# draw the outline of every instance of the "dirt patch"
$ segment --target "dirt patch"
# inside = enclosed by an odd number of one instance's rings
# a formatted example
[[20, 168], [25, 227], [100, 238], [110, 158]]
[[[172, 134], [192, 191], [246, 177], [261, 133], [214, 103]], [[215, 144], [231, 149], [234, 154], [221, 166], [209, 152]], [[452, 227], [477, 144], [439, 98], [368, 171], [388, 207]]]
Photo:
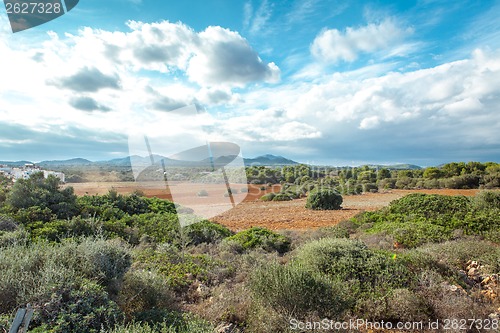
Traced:
[[[109, 190], [115, 189], [120, 194], [129, 194], [135, 191], [140, 191], [148, 197], [159, 197], [157, 198], [172, 200], [172, 192], [175, 192], [176, 198], [185, 198], [195, 196], [202, 189], [208, 192], [208, 196], [204, 199], [206, 203], [214, 203], [219, 201], [226, 191], [225, 185], [221, 184], [194, 184], [175, 182], [170, 182], [170, 187], [166, 187], [165, 183], [152, 181], [153, 182], [143, 182], [139, 183], [133, 182], [97, 182], [75, 183], [69, 183], [65, 186], [70, 186], [74, 188], [75, 194], [79, 196], [100, 194], [99, 195], [107, 194]], [[276, 193], [280, 191], [282, 185], [274, 185], [270, 187], [265, 185], [230, 184], [231, 188], [238, 191], [234, 194], [236, 201], [254, 201], [266, 194], [272, 192]], [[242, 192], [242, 189], [248, 189], [248, 192]]]
[[[360, 195], [344, 196], [343, 209], [334, 211], [313, 211], [305, 208], [305, 199], [280, 202], [265, 202], [258, 200], [262, 195], [272, 192], [279, 192], [281, 186], [277, 185], [260, 190], [263, 185], [248, 185], [248, 193], [242, 193], [241, 188], [247, 188], [247, 184], [231, 184], [231, 188], [237, 189], [238, 193], [234, 195], [236, 201], [241, 203], [234, 208], [211, 219], [222, 224], [235, 231], [246, 229], [255, 226], [260, 226], [275, 230], [284, 229], [295, 229], [300, 230], [317, 228], [334, 225], [342, 221], [350, 218], [363, 211], [373, 211], [388, 205], [392, 201], [411, 193], [420, 193], [450, 195], [460, 195], [473, 196], [480, 190], [463, 190], [443, 189], [421, 190], [395, 190], [379, 193], [368, 193]], [[148, 197], [155, 196], [164, 199], [172, 199], [171, 191], [175, 191], [175, 197], [181, 200], [194, 196], [202, 187], [210, 194], [206, 197], [194, 199], [205, 205], [214, 205], [219, 204], [226, 190], [224, 186], [213, 184], [198, 184], [172, 183], [170, 190], [161, 182], [147, 182], [143, 183], [127, 182], [112, 182], [108, 183], [77, 183], [68, 185], [73, 186], [77, 195], [94, 194], [106, 194], [110, 189], [114, 189], [121, 194], [129, 194], [136, 190], [140, 190]]]
[[211, 219], [222, 224], [235, 231], [249, 228], [253, 226], [257, 226], [264, 227], [275, 230], [286, 229], [294, 229], [299, 230], [312, 229], [334, 225], [344, 220], [354, 217], [355, 215], [364, 211], [373, 211], [388, 205], [392, 201], [411, 193], [421, 193], [451, 195], [465, 195], [472, 196], [476, 194], [479, 190], [453, 190], [446, 189], [442, 190], [395, 190], [382, 193], [369, 193], [358, 195], [344, 196], [344, 200], [342, 206], [343, 210], [325, 211], [316, 211], [305, 209], [305, 203], [306, 199], [301, 199], [292, 201], [278, 202], [266, 202], [258, 201], [242, 203], [233, 209]]

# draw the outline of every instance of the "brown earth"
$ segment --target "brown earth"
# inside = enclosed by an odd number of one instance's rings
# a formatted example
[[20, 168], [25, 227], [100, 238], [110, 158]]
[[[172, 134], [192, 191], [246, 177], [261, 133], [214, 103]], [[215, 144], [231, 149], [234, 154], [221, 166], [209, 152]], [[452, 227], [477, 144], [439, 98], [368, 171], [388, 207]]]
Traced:
[[[305, 208], [305, 199], [277, 202], [265, 202], [258, 200], [262, 195], [271, 192], [279, 192], [281, 186], [277, 185], [261, 190], [261, 185], [248, 185], [249, 193], [241, 193], [241, 188], [245, 188], [246, 184], [231, 184], [231, 188], [237, 189], [238, 193], [234, 195], [235, 201], [242, 202], [234, 208], [210, 219], [226, 226], [235, 231], [249, 228], [253, 226], [260, 226], [275, 230], [288, 229], [305, 230], [334, 225], [342, 221], [350, 218], [363, 211], [373, 211], [388, 205], [392, 201], [411, 193], [420, 193], [450, 195], [461, 195], [474, 196], [479, 190], [463, 190], [443, 189], [421, 190], [392, 190], [380, 193], [369, 193], [358, 195], [344, 196], [343, 209], [334, 211], [313, 211]], [[148, 197], [154, 196], [165, 199], [172, 199], [171, 192], [160, 182], [139, 183], [129, 182], [117, 182], [115, 183], [84, 183], [68, 184], [73, 186], [77, 195], [94, 194], [104, 194], [113, 188], [119, 193], [124, 194], [131, 193], [136, 190], [140, 190]], [[200, 204], [205, 205], [219, 205], [225, 191], [225, 187], [218, 184], [198, 184], [174, 183], [175, 189], [171, 188], [175, 195], [176, 199], [182, 201], [192, 197], [197, 201], [194, 205]], [[208, 197], [198, 198], [194, 195], [201, 189], [205, 189], [209, 193]]]
[[360, 195], [355, 195], [343, 196], [342, 210], [326, 211], [314, 211], [305, 208], [306, 199], [300, 199], [291, 201], [273, 202], [265, 202], [259, 201], [245, 202], [237, 206], [233, 209], [211, 219], [229, 227], [231, 230], [241, 230], [249, 228], [253, 226], [260, 226], [275, 230], [284, 229], [311, 229], [334, 225], [342, 221], [350, 218], [364, 211], [373, 211], [388, 205], [392, 201], [402, 197], [410, 193], [421, 193], [451, 195], [463, 195], [472, 196], [476, 194], [478, 190], [456, 190], [445, 189], [441, 190], [393, 190], [382, 193], [367, 193]]

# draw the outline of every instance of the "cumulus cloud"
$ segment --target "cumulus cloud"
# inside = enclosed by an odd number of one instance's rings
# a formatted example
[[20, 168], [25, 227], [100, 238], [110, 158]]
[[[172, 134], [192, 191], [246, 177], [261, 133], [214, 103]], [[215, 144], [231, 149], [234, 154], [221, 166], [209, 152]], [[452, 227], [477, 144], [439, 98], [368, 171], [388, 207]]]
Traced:
[[107, 112], [112, 110], [108, 107], [104, 105], [99, 104], [96, 100], [90, 97], [85, 96], [81, 96], [79, 97], [75, 97], [71, 99], [70, 98], [69, 104], [76, 109], [89, 112], [92, 111], [100, 111]]
[[52, 82], [51, 83], [61, 88], [68, 89], [78, 92], [96, 92], [105, 88], [120, 89], [120, 78], [116, 75], [107, 75], [102, 73], [101, 71], [94, 67], [84, 67], [74, 74], [70, 76], [57, 79]]
[[387, 19], [378, 24], [372, 23], [362, 27], [356, 28], [349, 27], [344, 31], [333, 29], [323, 30], [314, 40], [311, 46], [311, 51], [314, 56], [322, 61], [335, 63], [341, 61], [352, 62], [358, 58], [359, 53], [366, 53], [389, 49], [396, 45], [398, 47], [392, 51], [396, 55], [402, 52], [408, 52], [409, 46], [403, 47], [399, 44], [408, 36], [414, 32], [411, 28], [402, 28], [393, 19]]
[[197, 95], [197, 99], [201, 102], [208, 105], [216, 105], [230, 103], [235, 103], [241, 100], [239, 94], [233, 94], [230, 89], [216, 88], [203, 88]]
[[198, 33], [184, 24], [165, 21], [154, 23], [146, 23], [131, 21], [127, 23], [132, 32], [111, 32], [87, 28], [80, 32], [80, 36], [74, 37], [78, 45], [93, 45], [93, 49], [99, 50], [108, 63], [126, 66], [136, 71], [143, 69], [158, 71], [165, 73], [181, 70], [185, 72], [190, 80], [202, 86], [243, 86], [249, 83], [262, 81], [267, 82], [275, 82], [279, 80], [280, 70], [273, 62], [267, 63], [262, 60], [246, 39], [236, 32], [216, 26], [211, 26]]
[[[324, 82], [312, 85], [294, 100], [290, 101], [288, 112], [290, 116], [298, 121], [307, 120], [325, 135], [321, 138], [333, 146], [344, 147], [356, 147], [356, 151], [349, 152], [354, 156], [362, 153], [367, 155], [389, 154], [386, 150], [389, 146], [394, 150], [394, 154], [410, 159], [414, 151], [421, 156], [426, 154], [423, 150], [427, 147], [430, 155], [441, 149], [457, 156], [462, 152], [469, 150], [460, 159], [468, 158], [470, 151], [486, 149], [500, 154], [500, 114], [498, 106], [500, 99], [500, 58], [494, 53], [486, 53], [477, 49], [471, 58], [441, 65], [436, 67], [404, 73], [394, 72], [377, 77], [358, 79], [347, 73], [334, 75]], [[346, 157], [349, 151], [345, 149]]]
[[197, 45], [198, 50], [189, 62], [187, 73], [190, 79], [202, 85], [209, 86], [215, 86], [223, 84], [242, 86], [248, 83], [257, 81], [276, 82], [279, 80], [280, 70], [273, 62], [266, 64], [251, 47], [246, 40], [237, 33], [220, 27], [208, 27], [206, 30], [200, 33]]

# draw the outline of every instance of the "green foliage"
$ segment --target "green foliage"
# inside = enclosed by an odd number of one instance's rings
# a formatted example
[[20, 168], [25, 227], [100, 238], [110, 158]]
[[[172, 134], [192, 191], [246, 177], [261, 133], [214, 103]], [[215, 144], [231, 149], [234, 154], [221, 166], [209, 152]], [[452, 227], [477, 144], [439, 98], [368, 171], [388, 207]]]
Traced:
[[468, 234], [485, 236], [496, 240], [494, 231], [500, 229], [500, 209], [498, 205], [498, 192], [483, 192], [473, 199], [462, 196], [451, 196], [416, 194], [411, 194], [392, 202], [388, 208], [373, 212], [367, 212], [355, 218], [355, 223], [368, 225], [367, 233], [387, 233], [393, 236], [395, 241], [406, 247], [416, 247], [428, 242], [440, 242], [452, 239], [458, 230]]
[[279, 193], [275, 195], [274, 194], [272, 201], [288, 201], [292, 200], [292, 196], [291, 198], [290, 194], [284, 193]]
[[197, 318], [191, 314], [187, 313], [182, 314], [174, 313], [170, 313], [163, 317], [164, 321], [156, 324], [137, 322], [124, 325], [115, 326], [112, 330], [106, 331], [101, 331], [101, 333], [213, 333], [215, 329], [210, 323], [204, 320]]
[[257, 298], [261, 302], [270, 307], [287, 318], [294, 318], [303, 319], [310, 315], [316, 314], [321, 318], [337, 319], [341, 318], [342, 314], [349, 308], [351, 302], [348, 297], [348, 291], [345, 285], [337, 281], [331, 280], [324, 276], [316, 274], [299, 265], [281, 265], [273, 263], [266, 265], [252, 274], [250, 285], [252, 292]]
[[406, 268], [386, 255], [377, 253], [369, 250], [365, 244], [359, 241], [346, 239], [334, 238], [326, 238], [310, 242], [301, 247], [298, 252], [295, 259], [300, 265], [313, 272], [320, 272], [334, 279], [346, 282], [350, 281], [361, 288], [361, 290], [369, 291], [375, 288], [405, 287], [409, 283], [411, 274]]
[[219, 224], [215, 223], [205, 220], [191, 224], [185, 227], [183, 231], [190, 245], [197, 245], [203, 243], [214, 243], [219, 241], [232, 235], [232, 232], [227, 228]]
[[164, 243], [162, 242], [177, 244], [179, 243], [179, 233], [180, 227], [177, 214], [166, 212], [168, 213], [149, 213], [124, 217], [118, 222], [137, 229], [139, 237], [146, 235], [150, 237], [155, 243]]
[[188, 286], [196, 280], [205, 282], [209, 281], [209, 277], [208, 270], [218, 264], [206, 255], [192, 255], [183, 253], [181, 254], [177, 248], [170, 246], [164, 246], [156, 250], [148, 249], [139, 252], [136, 256], [137, 268], [158, 272], [164, 279], [165, 283], [175, 291], [185, 291]]
[[122, 320], [123, 316], [117, 304], [110, 300], [108, 295], [103, 287], [94, 282], [86, 280], [83, 280], [72, 284], [61, 286], [49, 293], [40, 297], [37, 304], [43, 304], [40, 310], [36, 311], [31, 324], [34, 328], [29, 332], [42, 332], [61, 333], [65, 332], [86, 333], [99, 333], [102, 327], [111, 327]]
[[435, 167], [429, 167], [424, 170], [423, 177], [427, 179], [436, 179], [440, 178], [443, 174], [442, 174], [441, 170]]
[[396, 214], [412, 215], [421, 216], [427, 218], [434, 218], [446, 216], [448, 218], [450, 218], [457, 214], [463, 215], [465, 211], [467, 211], [470, 201], [470, 199], [464, 196], [455, 196], [433, 195], [416, 193], [414, 194], [410, 194], [400, 199], [391, 202], [389, 212]]
[[[72, 187], [68, 187], [61, 190], [59, 179], [51, 175], [46, 179], [44, 179], [43, 173], [37, 173], [32, 175], [29, 179], [19, 179], [12, 187], [6, 199], [6, 203], [17, 212], [21, 210], [28, 210], [38, 206], [41, 211], [48, 210], [59, 218], [70, 218], [77, 213], [76, 198]], [[22, 223], [38, 221], [33, 219], [28, 221], [22, 220]], [[30, 216], [29, 218], [37, 218], [37, 216]]]
[[1, 250], [0, 256], [0, 313], [11, 313], [20, 305], [29, 303], [38, 308], [32, 327], [39, 326], [38, 332], [98, 332], [102, 326], [114, 325], [122, 314], [109, 295], [116, 292], [117, 283], [131, 264], [131, 259], [126, 247], [119, 243], [96, 239], [83, 239], [78, 242], [68, 240], [60, 244], [50, 246], [44, 243], [37, 243], [29, 245], [13, 245]]
[[137, 193], [133, 193], [129, 195], [122, 195], [111, 189], [107, 195], [86, 195], [78, 198], [78, 204], [81, 215], [85, 217], [98, 217], [104, 220], [120, 219], [128, 215], [137, 215], [151, 213], [168, 213], [175, 214], [176, 210], [175, 206], [171, 201], [154, 198], [150, 198], [144, 197]]
[[130, 270], [125, 274], [122, 287], [118, 296], [118, 303], [128, 320], [136, 319], [144, 315], [148, 312], [155, 309], [174, 310], [174, 295], [165, 281], [156, 270]]
[[331, 189], [328, 188], [324, 189], [320, 189], [312, 191], [307, 198], [306, 207], [307, 208], [315, 210], [334, 210], [341, 209], [341, 205], [343, 201], [342, 197], [339, 193]]
[[272, 192], [270, 193], [269, 193], [265, 195], [263, 195], [260, 199], [260, 200], [265, 201], [272, 201], [276, 195], [276, 194]]
[[336, 225], [334, 226], [321, 228], [316, 231], [325, 237], [332, 238], [349, 238], [350, 236], [350, 230], [347, 228], [342, 226]]
[[239, 232], [232, 236], [225, 239], [225, 241], [231, 242], [235, 242], [241, 245], [244, 250], [253, 249], [259, 247], [265, 250], [270, 252], [275, 251], [282, 253], [289, 251], [290, 247], [290, 240], [286, 237], [282, 235], [267, 229], [259, 227], [252, 227], [252, 228]]

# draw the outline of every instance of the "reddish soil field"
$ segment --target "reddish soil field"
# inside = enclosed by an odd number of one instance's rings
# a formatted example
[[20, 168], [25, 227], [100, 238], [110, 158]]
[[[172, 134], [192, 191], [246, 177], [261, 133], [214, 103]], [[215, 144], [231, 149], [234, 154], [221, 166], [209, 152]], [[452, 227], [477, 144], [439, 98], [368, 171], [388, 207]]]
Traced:
[[[335, 211], [314, 211], [305, 209], [305, 199], [281, 202], [263, 202], [258, 199], [263, 195], [270, 192], [279, 192], [281, 186], [277, 185], [260, 190], [261, 185], [248, 185], [249, 193], [241, 193], [241, 188], [245, 188], [246, 184], [232, 184], [231, 188], [239, 190], [234, 196], [235, 202], [242, 202], [234, 208], [210, 219], [225, 225], [235, 231], [246, 229], [255, 226], [260, 226], [275, 230], [288, 229], [305, 230], [334, 225], [342, 221], [350, 218], [363, 211], [372, 211], [388, 205], [392, 201], [410, 193], [418, 193], [474, 196], [479, 190], [459, 190], [445, 189], [423, 190], [392, 190], [380, 193], [369, 193], [351, 196], [344, 196], [343, 209]], [[113, 187], [118, 193], [125, 194], [140, 190], [149, 197], [154, 196], [166, 199], [172, 199], [172, 193], [174, 193], [176, 200], [182, 204], [187, 199], [195, 206], [220, 206], [226, 187], [215, 184], [173, 184], [169, 192], [160, 182], [140, 183], [116, 182], [118, 183], [90, 183], [68, 184], [73, 186], [77, 195], [94, 194], [105, 194]], [[201, 189], [205, 189], [209, 193], [208, 197], [198, 198], [194, 195]]]
[[[177, 199], [191, 197], [203, 189], [209, 193], [209, 197], [203, 198], [204, 203], [218, 202], [227, 190], [224, 184], [195, 184], [174, 182], [170, 182], [171, 188], [167, 188], [163, 182], [143, 182], [139, 183], [133, 182], [93, 182], [91, 183], [70, 183], [66, 185], [73, 187], [76, 195], [81, 196], [87, 194], [91, 195], [96, 194], [106, 194], [109, 190], [114, 189], [120, 194], [129, 194], [137, 190], [142, 191], [146, 196], [172, 200], [172, 191]], [[259, 189], [264, 185], [230, 184], [231, 189], [235, 189], [239, 192], [234, 195], [236, 201], [253, 201], [258, 199], [265, 194], [272, 192], [280, 192], [281, 185], [274, 185], [270, 187], [265, 186], [265, 190]], [[248, 188], [248, 194], [240, 191], [244, 188]]]
[[233, 230], [240, 230], [249, 228], [253, 226], [260, 226], [275, 230], [282, 229], [311, 229], [334, 225], [342, 221], [350, 218], [363, 211], [371, 211], [376, 210], [388, 205], [392, 201], [402, 197], [410, 193], [422, 193], [452, 195], [463, 195], [472, 196], [476, 194], [479, 190], [453, 190], [446, 189], [442, 190], [393, 190], [382, 193], [368, 193], [360, 195], [343, 196], [342, 210], [330, 211], [313, 211], [305, 208], [306, 199], [280, 202], [265, 202], [259, 201], [245, 202], [237, 206], [233, 209], [213, 218], [213, 220], [225, 225]]

